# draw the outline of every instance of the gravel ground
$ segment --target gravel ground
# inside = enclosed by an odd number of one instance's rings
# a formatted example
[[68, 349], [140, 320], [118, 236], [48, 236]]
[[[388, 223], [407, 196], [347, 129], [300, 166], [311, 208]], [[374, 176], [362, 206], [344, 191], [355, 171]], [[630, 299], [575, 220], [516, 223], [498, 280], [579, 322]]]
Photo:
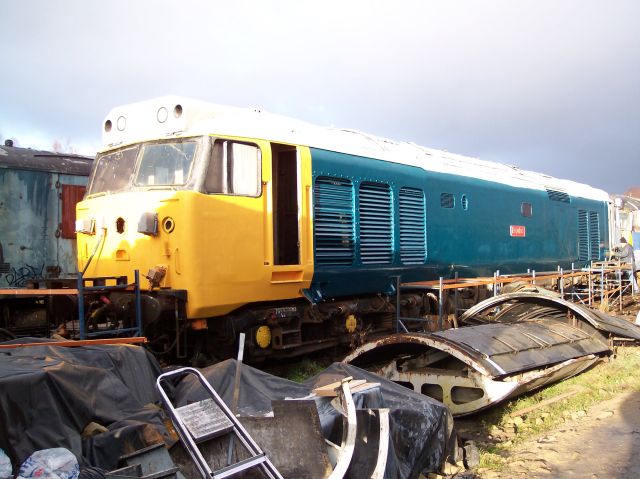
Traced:
[[534, 478], [589, 478], [593, 479], [632, 478], [640, 478], [640, 392], [629, 392], [607, 401], [602, 402], [589, 409], [584, 415], [565, 423], [551, 434], [532, 439], [515, 447], [502, 471], [478, 470], [477, 475], [483, 479]]

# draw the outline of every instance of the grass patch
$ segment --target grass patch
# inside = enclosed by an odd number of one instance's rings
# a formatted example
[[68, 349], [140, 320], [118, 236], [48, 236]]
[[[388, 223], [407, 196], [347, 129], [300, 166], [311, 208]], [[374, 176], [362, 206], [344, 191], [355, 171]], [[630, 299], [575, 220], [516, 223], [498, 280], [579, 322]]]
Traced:
[[485, 468], [489, 469], [498, 470], [502, 469], [505, 464], [505, 459], [500, 455], [494, 452], [491, 452], [487, 449], [480, 448], [480, 460], [478, 468]]
[[324, 370], [328, 365], [328, 363], [324, 361], [313, 360], [309, 359], [305, 359], [295, 364], [293, 364], [283, 372], [282, 377], [300, 383]]
[[572, 418], [596, 404], [628, 391], [640, 391], [640, 347], [626, 347], [618, 349], [616, 357], [602, 363], [584, 373], [533, 393], [508, 402], [489, 411], [483, 415], [481, 422], [484, 433], [488, 435], [497, 428], [509, 429], [513, 423], [510, 414], [535, 405], [541, 402], [578, 388], [579, 393], [558, 402], [544, 406], [523, 416], [524, 422], [515, 426], [516, 431], [511, 433], [506, 441], [498, 442], [491, 446], [481, 447], [480, 453], [481, 467], [499, 469], [503, 464], [502, 456], [506, 456], [513, 447], [528, 439], [549, 433], [560, 426], [568, 418]]

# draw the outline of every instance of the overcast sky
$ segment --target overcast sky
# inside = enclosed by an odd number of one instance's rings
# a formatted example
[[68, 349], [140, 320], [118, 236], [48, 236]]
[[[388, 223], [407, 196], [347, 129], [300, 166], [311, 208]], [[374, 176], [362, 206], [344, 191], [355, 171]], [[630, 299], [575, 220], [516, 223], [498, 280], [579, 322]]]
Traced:
[[356, 129], [386, 137], [514, 165], [597, 186], [615, 194], [640, 183], [640, 0], [372, 1], [326, 0], [184, 1], [0, 0], [0, 138], [15, 138], [21, 147], [50, 148], [55, 140], [88, 154], [99, 148], [102, 122], [111, 107], [173, 93], [222, 104], [256, 107], [319, 124]]

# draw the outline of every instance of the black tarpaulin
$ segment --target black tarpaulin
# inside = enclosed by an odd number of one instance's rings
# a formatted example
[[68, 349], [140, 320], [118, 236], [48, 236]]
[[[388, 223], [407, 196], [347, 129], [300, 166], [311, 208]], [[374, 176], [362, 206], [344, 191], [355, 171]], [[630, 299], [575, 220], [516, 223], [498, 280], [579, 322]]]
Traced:
[[[116, 468], [120, 456], [163, 440], [170, 442], [163, 422], [165, 415], [155, 404], [159, 400], [154, 383], [161, 370], [154, 359], [142, 348], [134, 346], [95, 346], [73, 347], [47, 346], [44, 341], [42, 346], [0, 350], [0, 448], [5, 450], [16, 467], [36, 450], [63, 447], [73, 452], [83, 466], [94, 466], [109, 470]], [[243, 416], [262, 416], [270, 414], [272, 400], [308, 397], [315, 386], [324, 385], [346, 376], [380, 383], [380, 387], [353, 395], [357, 409], [386, 407], [390, 409], [390, 450], [385, 478], [389, 479], [402, 478], [417, 478], [422, 471], [436, 471], [455, 448], [451, 416], [445, 405], [351, 365], [337, 363], [303, 384], [276, 377], [248, 366], [243, 366], [238, 411]], [[202, 370], [206, 377], [227, 404], [232, 402], [236, 362], [230, 360]], [[339, 441], [342, 416], [331, 404], [331, 398], [314, 397], [325, 437]], [[202, 389], [194, 384], [194, 377], [187, 377], [174, 388], [175, 404], [182, 405], [205, 398]], [[107, 427], [108, 431], [83, 439], [82, 432], [91, 421]], [[297, 431], [291, 431], [291, 440], [295, 440]]]
[[[354, 366], [343, 363], [335, 363], [326, 370], [302, 384], [279, 378], [245, 365], [242, 370], [238, 409], [239, 416], [263, 416], [272, 412], [271, 400], [297, 399], [309, 396], [314, 388], [348, 376], [379, 383], [381, 387], [352, 395], [357, 409], [378, 408], [390, 408], [390, 441], [391, 447], [385, 478], [417, 478], [421, 472], [434, 472], [439, 470], [445, 459], [455, 451], [455, 438], [452, 432], [453, 421], [449, 411], [443, 404]], [[229, 360], [201, 370], [204, 375], [226, 404], [231, 405], [236, 364], [235, 360]], [[342, 422], [342, 416], [331, 404], [331, 398], [314, 397], [325, 437], [335, 440]], [[174, 402], [178, 406], [205, 399], [206, 394], [194, 377], [187, 376], [174, 389]], [[295, 440], [295, 431], [292, 431], [292, 440]]]
[[[0, 350], [0, 447], [6, 451], [15, 466], [21, 464], [33, 451], [56, 447], [64, 447], [74, 453], [81, 464], [97, 466], [107, 469], [115, 468], [120, 455], [133, 449], [146, 446], [148, 441], [168, 439], [163, 421], [164, 412], [154, 405], [159, 399], [155, 390], [155, 380], [161, 371], [155, 359], [142, 348], [128, 345], [68, 347], [46, 346], [46, 339], [41, 346]], [[82, 431], [92, 421], [109, 428], [107, 432], [83, 440]], [[14, 343], [39, 341], [30, 338], [9, 342]]]

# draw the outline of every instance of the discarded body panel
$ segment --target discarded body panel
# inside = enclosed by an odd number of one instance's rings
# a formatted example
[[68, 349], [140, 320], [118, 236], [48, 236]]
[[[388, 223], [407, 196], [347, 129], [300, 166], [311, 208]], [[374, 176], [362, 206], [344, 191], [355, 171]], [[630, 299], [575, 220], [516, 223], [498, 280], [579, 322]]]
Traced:
[[[351, 463], [355, 447], [357, 428], [357, 420], [355, 404], [351, 395], [349, 384], [350, 379], [341, 381], [339, 399], [340, 399], [339, 408], [343, 413], [344, 419], [343, 418], [342, 439], [340, 447], [328, 440], [328, 444], [334, 452], [334, 467], [329, 479], [342, 479], [345, 475]], [[332, 456], [330, 451], [330, 457]]]
[[[386, 473], [386, 477], [408, 478], [441, 470], [446, 458], [455, 456], [457, 446], [450, 412], [444, 405], [428, 397], [408, 391], [393, 382], [382, 379], [371, 373], [345, 363], [336, 363], [303, 384], [276, 377], [248, 366], [243, 366], [238, 402], [238, 415], [241, 422], [249, 418], [261, 419], [279, 415], [273, 405], [279, 403], [289, 405], [312, 399], [315, 403], [323, 437], [334, 444], [354, 447], [351, 459], [343, 462], [350, 463], [349, 469], [339, 468], [348, 477], [380, 477]], [[274, 463], [285, 477], [317, 477], [300, 473], [285, 475], [283, 471], [291, 471], [298, 460], [296, 451], [305, 431], [289, 420], [289, 430], [283, 430], [283, 443], [295, 437], [296, 444], [289, 447], [290, 455], [280, 454], [266, 441], [260, 446], [273, 455]], [[351, 388], [358, 428], [349, 439], [349, 407], [337, 406], [336, 393], [332, 396], [315, 394], [313, 390], [322, 389], [336, 381], [340, 384], [346, 377], [353, 377]], [[233, 383], [228, 379], [233, 376], [235, 360], [228, 360], [206, 368], [202, 372], [226, 403], [232, 400]], [[186, 377], [175, 387], [175, 405], [184, 405], [204, 399], [200, 388], [196, 388], [192, 377]], [[376, 387], [359, 390], [352, 383], [375, 383]], [[256, 435], [262, 442], [266, 437]], [[366, 429], [366, 437], [362, 436]]]
[[511, 323], [539, 319], [561, 320], [579, 328], [585, 323], [596, 329], [606, 336], [622, 337], [640, 340], [640, 327], [623, 319], [618, 318], [580, 304], [567, 301], [549, 291], [542, 290], [541, 292], [520, 292], [505, 294], [488, 299], [467, 310], [459, 319], [460, 324], [475, 324], [491, 322]]
[[[331, 473], [332, 469], [327, 452], [327, 448], [320, 424], [315, 402], [311, 400], [277, 400], [272, 402], [273, 415], [261, 416], [238, 416], [239, 421], [271, 460], [284, 478], [316, 479], [326, 479]], [[220, 437], [198, 444], [206, 460], [217, 468], [221, 468], [227, 465], [230, 445], [226, 437]], [[198, 471], [191, 457], [179, 442], [169, 451], [175, 463], [179, 465], [184, 475], [188, 478], [198, 477]], [[243, 446], [238, 441], [234, 441], [232, 446], [232, 458], [241, 457]], [[251, 472], [246, 471], [240, 477], [265, 477], [260, 471]], [[293, 434], [296, 440], [291, 440]]]
[[157, 443], [153, 445], [121, 456], [119, 462], [121, 467], [116, 470], [110, 471], [105, 474], [105, 479], [130, 479], [134, 478], [159, 479], [186, 479], [184, 475], [180, 472], [180, 468], [173, 462], [164, 443]]
[[441, 401], [448, 406], [454, 416], [472, 414], [507, 399], [583, 372], [610, 353], [606, 340], [591, 327], [580, 329], [560, 321], [546, 320], [507, 324], [495, 323], [449, 330], [430, 334], [399, 334], [363, 345], [347, 357], [345, 361], [372, 371], [386, 378]]

